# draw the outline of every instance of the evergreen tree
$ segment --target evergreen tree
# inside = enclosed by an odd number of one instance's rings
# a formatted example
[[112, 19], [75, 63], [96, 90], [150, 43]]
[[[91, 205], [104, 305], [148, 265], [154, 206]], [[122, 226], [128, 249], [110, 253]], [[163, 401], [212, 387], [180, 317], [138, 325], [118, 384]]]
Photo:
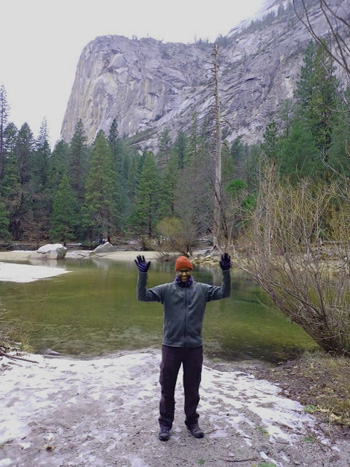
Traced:
[[9, 222], [8, 213], [6, 210], [5, 202], [1, 199], [0, 200], [0, 240], [4, 241], [8, 241], [10, 237], [9, 230], [8, 232]]
[[48, 175], [49, 165], [49, 161], [51, 154], [48, 131], [47, 122], [45, 118], [41, 125], [39, 134], [38, 138], [36, 142], [36, 150], [33, 155], [32, 166], [31, 173], [32, 171], [32, 182], [36, 192], [43, 191], [47, 186]]
[[173, 217], [175, 213], [175, 202], [177, 182], [180, 172], [178, 165], [179, 160], [177, 156], [173, 154], [169, 159], [167, 165], [160, 178], [159, 200], [159, 204], [158, 215], [161, 220], [164, 217]]
[[158, 149], [157, 158], [158, 166], [160, 170], [164, 170], [168, 161], [169, 160], [172, 148], [172, 142], [170, 136], [170, 131], [166, 128], [161, 134], [158, 140]]
[[24, 123], [20, 129], [17, 136], [16, 144], [16, 148], [15, 148], [18, 166], [19, 180], [21, 185], [26, 186], [30, 182], [31, 176], [31, 161], [34, 148], [34, 140], [33, 135], [28, 124]]
[[299, 74], [299, 78], [297, 82], [297, 87], [295, 92], [295, 96], [297, 100], [299, 106], [302, 111], [308, 107], [313, 91], [313, 81], [314, 65], [316, 53], [316, 44], [312, 41], [310, 41], [304, 55], [303, 62], [303, 66], [302, 66]]
[[281, 174], [291, 178], [309, 176], [325, 177], [328, 171], [327, 166], [328, 154], [332, 144], [332, 140], [337, 118], [339, 104], [337, 80], [334, 75], [334, 68], [330, 57], [321, 46], [317, 46], [311, 42], [306, 50], [295, 94], [297, 103], [293, 117], [291, 119], [292, 109], [288, 109], [288, 122], [280, 138], [274, 138], [274, 146], [277, 151], [280, 164]]
[[175, 139], [173, 151], [176, 156], [178, 164], [179, 169], [183, 169], [184, 167], [186, 156], [188, 149], [188, 139], [186, 135], [183, 131], [180, 131]]
[[10, 167], [10, 172], [11, 180], [13, 184], [11, 188], [11, 209], [8, 209], [10, 213], [10, 224], [9, 228], [14, 240], [18, 240], [22, 239], [23, 235], [27, 238], [32, 238], [37, 232], [35, 223], [33, 219], [33, 194], [31, 182], [31, 162], [34, 146], [34, 142], [33, 135], [28, 124], [24, 122], [18, 133], [14, 150], [14, 155], [11, 159]]
[[17, 135], [18, 131], [14, 124], [9, 124], [5, 130], [4, 136], [5, 160], [3, 178], [1, 182], [1, 194], [5, 204], [4, 213], [5, 211], [8, 219], [8, 225], [7, 229], [10, 229], [14, 238], [19, 237], [19, 231], [16, 235], [14, 229], [16, 222], [16, 218], [21, 206], [21, 190], [19, 180], [18, 164], [16, 154]]
[[33, 196], [32, 200], [33, 206], [33, 217], [37, 239], [39, 241], [47, 236], [49, 229], [49, 219], [51, 211], [51, 207], [52, 203], [50, 197], [50, 192], [48, 184], [49, 172], [49, 162], [51, 154], [48, 132], [47, 123], [46, 119], [44, 119], [41, 125], [39, 135], [35, 145], [36, 147], [32, 154], [31, 161], [31, 182]]
[[313, 136], [310, 129], [306, 126], [302, 120], [295, 120], [292, 126], [288, 137], [280, 145], [279, 157], [280, 169], [280, 173], [283, 175], [296, 180], [301, 177], [308, 176], [318, 177], [324, 169], [323, 165], [320, 162], [320, 154], [318, 149], [315, 144]]
[[280, 131], [284, 133], [284, 136], [288, 138], [290, 129], [293, 121], [295, 109], [295, 107], [291, 99], [286, 99], [283, 103], [282, 101], [281, 109], [278, 113], [278, 115], [280, 119]]
[[332, 133], [332, 140], [329, 150], [328, 164], [331, 168], [343, 176], [350, 177], [350, 164], [349, 151], [350, 147], [349, 143], [350, 139], [350, 88], [344, 93], [344, 100], [340, 105], [335, 118], [335, 122]]
[[[4, 165], [3, 178], [0, 183], [1, 189], [1, 194], [5, 200], [10, 197], [14, 185], [17, 185], [18, 181], [18, 172], [17, 168], [16, 147], [17, 137], [18, 131], [16, 127], [12, 122], [6, 128], [4, 132]], [[15, 182], [13, 182], [15, 176]]]
[[123, 144], [118, 132], [117, 120], [114, 119], [111, 126], [108, 138], [108, 142], [110, 146], [115, 164], [116, 172], [121, 175], [122, 169], [122, 162]]
[[278, 141], [278, 135], [277, 137], [278, 130], [276, 122], [274, 120], [268, 124], [264, 133], [263, 138], [262, 149], [265, 155], [272, 161], [276, 161], [278, 149], [277, 147]]
[[69, 145], [65, 141], [61, 140], [56, 145], [49, 160], [49, 185], [52, 193], [56, 193], [59, 185], [63, 177], [69, 170], [68, 160], [69, 156]]
[[82, 121], [80, 119], [76, 126], [72, 140], [70, 144], [69, 159], [69, 168], [67, 173], [69, 177], [70, 183], [76, 195], [79, 208], [81, 207], [84, 201], [84, 190], [88, 165], [88, 150], [86, 142], [87, 139]]
[[122, 224], [123, 226], [128, 223], [127, 219], [129, 219], [133, 212], [135, 207], [135, 203], [136, 193], [138, 181], [140, 174], [140, 160], [141, 158], [138, 152], [133, 151], [129, 148], [128, 152], [123, 154], [122, 182], [123, 193], [121, 202], [122, 206], [122, 217], [123, 215]]
[[184, 161], [184, 165], [188, 164], [190, 161], [197, 158], [199, 149], [199, 139], [198, 118], [198, 114], [196, 111], [193, 115], [192, 120], [190, 133], [189, 142], [187, 149], [187, 152]]
[[327, 159], [327, 155], [332, 139], [332, 130], [335, 122], [338, 103], [338, 84], [334, 74], [335, 70], [333, 64], [332, 59], [321, 45], [317, 46], [310, 44], [305, 55], [305, 63], [301, 70], [296, 93], [299, 105], [299, 116], [310, 129], [313, 135], [316, 147], [320, 150], [322, 158]]
[[117, 189], [115, 181], [115, 168], [112, 154], [103, 131], [100, 131], [95, 141], [93, 149], [89, 172], [86, 182], [85, 191], [85, 199], [82, 212], [83, 227], [87, 230], [89, 238], [91, 241], [97, 238], [101, 239], [105, 237], [109, 238], [115, 230], [117, 221]]
[[157, 221], [158, 195], [158, 172], [154, 156], [152, 152], [143, 153], [143, 164], [138, 183], [136, 195], [135, 211], [132, 220], [135, 230], [142, 235], [146, 235], [150, 238], [152, 238], [154, 234], [155, 225]]
[[75, 194], [70, 185], [67, 175], [63, 175], [62, 179], [55, 196], [53, 204], [53, 211], [50, 220], [50, 239], [54, 242], [61, 242], [64, 244], [68, 241], [74, 239], [74, 234], [77, 223], [77, 204]]
[[234, 139], [230, 151], [233, 163], [234, 172], [234, 176], [244, 180], [248, 181], [249, 175], [251, 173], [250, 160], [250, 156], [248, 146], [242, 142], [242, 136], [239, 136]]
[[8, 117], [9, 111], [9, 106], [7, 100], [7, 96], [5, 88], [2, 84], [0, 87], [0, 182], [3, 178], [3, 174], [5, 155], [5, 130], [7, 126]]

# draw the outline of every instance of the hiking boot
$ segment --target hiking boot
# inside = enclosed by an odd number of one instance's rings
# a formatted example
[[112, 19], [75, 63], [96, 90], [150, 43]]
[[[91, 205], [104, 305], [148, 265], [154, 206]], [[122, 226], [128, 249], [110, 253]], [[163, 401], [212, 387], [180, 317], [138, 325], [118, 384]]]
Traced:
[[201, 429], [198, 424], [188, 427], [188, 428], [192, 435], [196, 438], [202, 438], [204, 437], [204, 433]]
[[164, 441], [168, 441], [170, 437], [169, 429], [166, 427], [161, 427], [158, 437], [159, 440]]

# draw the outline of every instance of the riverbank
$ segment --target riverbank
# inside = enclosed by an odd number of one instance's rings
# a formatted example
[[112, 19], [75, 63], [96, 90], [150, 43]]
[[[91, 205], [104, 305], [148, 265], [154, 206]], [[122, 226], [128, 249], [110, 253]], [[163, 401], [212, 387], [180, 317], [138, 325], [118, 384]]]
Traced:
[[[139, 255], [144, 255], [148, 261], [157, 260], [159, 253], [154, 251], [117, 251], [101, 253], [94, 253], [88, 250], [68, 250], [66, 256], [67, 259], [78, 259], [99, 258], [103, 258], [120, 261], [130, 261], [134, 259]], [[0, 261], [11, 262], [34, 262], [36, 265], [38, 260], [40, 260], [44, 266], [46, 261], [51, 263], [55, 260], [46, 260], [42, 258], [42, 256], [34, 251], [22, 250], [15, 251], [0, 251]], [[56, 264], [64, 264], [64, 260], [59, 260]]]
[[[222, 466], [232, 462], [244, 467], [266, 463], [271, 466], [286, 467], [292, 465], [345, 467], [350, 465], [349, 429], [329, 425], [329, 413], [315, 412], [319, 395], [330, 393], [337, 384], [332, 374], [315, 367], [315, 361], [307, 364], [302, 359], [275, 367], [267, 367], [250, 362], [205, 362], [200, 403], [201, 424], [206, 434], [204, 440], [196, 440], [189, 435], [183, 424], [181, 376], [177, 388], [177, 410], [172, 439], [167, 443], [160, 443], [157, 438], [158, 429], [157, 418], [159, 391], [158, 376], [160, 355], [158, 351], [146, 350], [142, 352], [126, 352], [103, 358], [84, 360], [62, 357], [52, 358], [36, 355], [29, 356], [35, 363], [8, 360], [5, 356], [0, 359], [0, 393], [2, 403], [0, 422], [0, 466], [82, 466], [86, 467], [133, 466], [148, 467], [200, 465]], [[57, 271], [65, 261], [50, 262], [51, 267], [45, 261], [29, 266], [19, 263], [27, 261], [31, 252], [0, 253], [0, 261], [12, 261], [2, 263], [4, 280], [8, 280], [11, 267], [17, 269], [17, 279], [21, 276], [20, 269], [28, 280], [29, 271], [21, 268], [30, 266], [30, 273], [46, 267], [49, 272]], [[101, 255], [106, 259], [132, 261], [139, 254], [144, 254], [147, 260], [156, 260], [155, 252], [118, 252]], [[349, 364], [335, 370], [348, 380]], [[344, 392], [338, 396], [347, 402], [348, 394]], [[305, 375], [305, 367], [312, 369]]]
[[139, 467], [190, 466], [206, 465], [220, 467], [233, 463], [245, 467], [264, 465], [283, 467], [292, 465], [305, 466], [328, 466], [345, 467], [349, 465], [350, 445], [346, 439], [335, 438], [329, 426], [306, 412], [300, 403], [283, 396], [278, 386], [256, 378], [233, 363], [214, 364], [205, 361], [201, 386], [200, 421], [206, 437], [200, 440], [193, 438], [185, 428], [183, 412], [183, 398], [180, 374], [176, 390], [176, 415], [171, 438], [166, 444], [157, 439], [158, 429], [159, 373], [160, 351], [146, 349], [141, 352], [124, 352], [102, 358], [83, 360], [68, 358], [47, 358], [37, 355], [27, 356], [38, 363], [0, 359], [0, 396], [2, 403], [0, 423], [0, 466], [43, 466], [47, 467], [70, 466], [98, 467], [127, 466]]

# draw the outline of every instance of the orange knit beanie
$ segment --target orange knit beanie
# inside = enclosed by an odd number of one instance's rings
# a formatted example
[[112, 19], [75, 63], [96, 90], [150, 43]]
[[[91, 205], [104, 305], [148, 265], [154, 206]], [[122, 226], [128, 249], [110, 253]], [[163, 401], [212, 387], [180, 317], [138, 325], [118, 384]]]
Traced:
[[183, 256], [179, 256], [176, 261], [175, 266], [175, 270], [177, 271], [180, 269], [189, 269], [193, 270], [193, 268], [192, 264], [188, 259], [187, 257]]

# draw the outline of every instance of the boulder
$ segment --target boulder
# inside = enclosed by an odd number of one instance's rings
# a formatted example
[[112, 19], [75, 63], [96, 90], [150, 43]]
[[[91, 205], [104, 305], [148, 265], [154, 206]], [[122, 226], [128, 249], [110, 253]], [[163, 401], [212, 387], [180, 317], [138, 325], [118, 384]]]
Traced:
[[107, 253], [116, 251], [116, 247], [111, 244], [112, 243], [107, 242], [105, 243], [100, 245], [93, 250], [92, 253], [93, 254]]
[[66, 246], [65, 248], [62, 244], [46, 244], [38, 249], [36, 253], [42, 254], [44, 258], [49, 259], [64, 259], [66, 255], [67, 250]]

